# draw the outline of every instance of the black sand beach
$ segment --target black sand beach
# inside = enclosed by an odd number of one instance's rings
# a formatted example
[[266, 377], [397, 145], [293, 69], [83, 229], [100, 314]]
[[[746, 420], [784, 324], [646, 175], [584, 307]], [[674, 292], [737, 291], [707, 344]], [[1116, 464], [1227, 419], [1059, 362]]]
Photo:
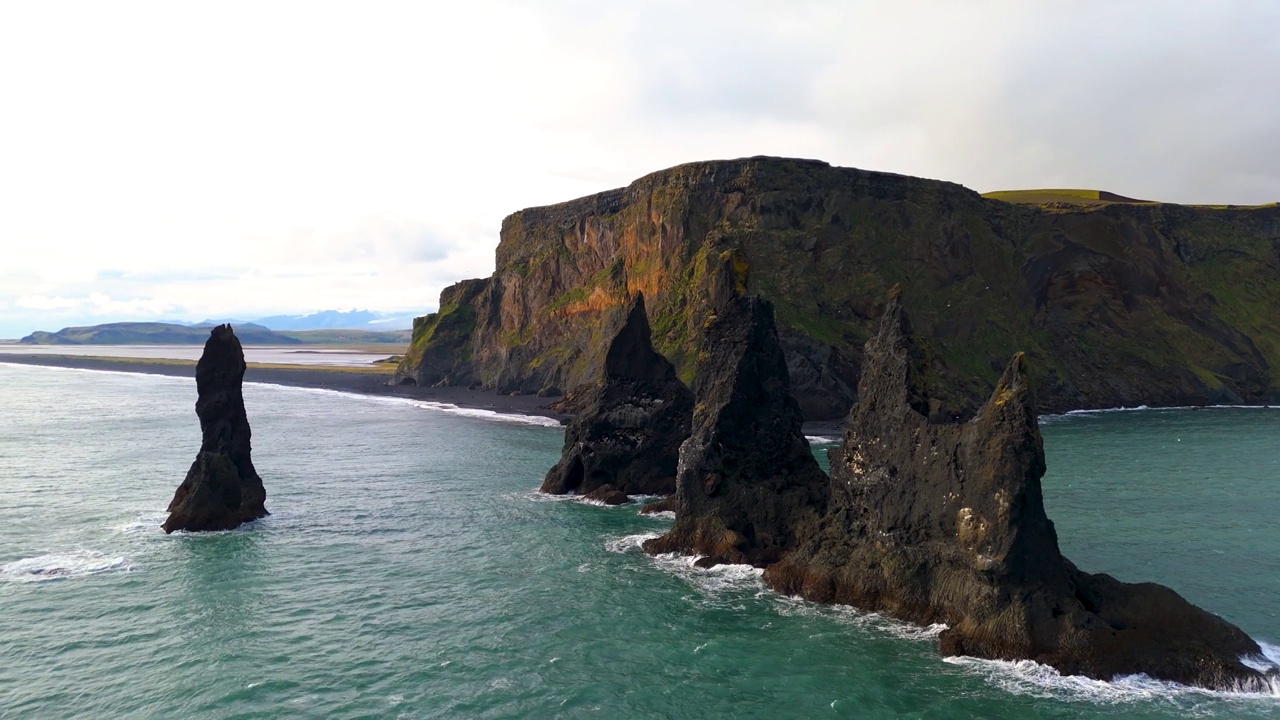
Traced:
[[[562, 419], [568, 417], [545, 407], [552, 400], [531, 395], [507, 396], [484, 390], [472, 390], [460, 387], [423, 388], [414, 386], [395, 386], [387, 384], [394, 368], [388, 367], [385, 372], [370, 368], [343, 368], [312, 365], [283, 366], [279, 365], [263, 366], [249, 363], [244, 381], [251, 382], [324, 389], [362, 394], [396, 396], [450, 404], [465, 408], [483, 409], [506, 414], [534, 415]], [[31, 355], [0, 352], [0, 363], [6, 363], [161, 375], [194, 378], [196, 363], [187, 361], [53, 355]]]
[[[498, 413], [542, 416], [567, 421], [570, 416], [547, 408], [553, 400], [532, 395], [500, 395], [490, 390], [473, 390], [461, 387], [439, 387], [395, 386], [387, 384], [394, 369], [389, 367], [383, 372], [373, 368], [342, 368], [331, 366], [305, 365], [288, 366], [278, 365], [264, 366], [249, 363], [244, 381], [375, 395], [402, 397], [449, 404], [464, 408], [491, 410]], [[5, 363], [186, 377], [194, 379], [195, 363], [190, 361], [55, 355], [33, 355], [3, 352], [0, 347], [0, 363]], [[837, 421], [805, 422], [804, 431], [807, 435], [839, 438], [843, 431], [843, 424]]]

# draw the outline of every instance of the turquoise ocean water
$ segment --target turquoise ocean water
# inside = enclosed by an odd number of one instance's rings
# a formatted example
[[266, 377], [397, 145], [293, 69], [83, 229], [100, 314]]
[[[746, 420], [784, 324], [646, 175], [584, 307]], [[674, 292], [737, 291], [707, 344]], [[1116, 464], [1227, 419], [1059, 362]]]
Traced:
[[[1137, 679], [1110, 684], [1062, 676], [1033, 664], [940, 659], [930, 630], [777, 596], [747, 568], [696, 570], [683, 558], [646, 558], [638, 542], [663, 530], [670, 520], [639, 517], [633, 507], [605, 508], [539, 496], [534, 490], [560, 450], [561, 428], [448, 411], [408, 401], [254, 384], [245, 387], [257, 466], [266, 483], [272, 517], [225, 534], [165, 536], [157, 527], [200, 442], [192, 380], [0, 364], [0, 717], [285, 717], [919, 718], [1280, 717], [1280, 696], [1216, 694]], [[1086, 570], [1166, 583], [1269, 644], [1280, 642], [1280, 409], [1213, 409], [1080, 414], [1046, 419], [1046, 503], [1066, 554]]]

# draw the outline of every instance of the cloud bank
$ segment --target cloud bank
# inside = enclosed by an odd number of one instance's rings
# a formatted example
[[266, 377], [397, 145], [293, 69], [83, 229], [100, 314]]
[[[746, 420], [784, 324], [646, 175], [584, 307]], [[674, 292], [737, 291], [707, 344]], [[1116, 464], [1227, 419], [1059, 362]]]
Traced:
[[647, 172], [687, 161], [762, 154], [814, 157], [838, 164], [952, 180], [980, 190], [1074, 185], [1175, 202], [1254, 203], [1280, 200], [1280, 95], [1270, 89], [1280, 65], [1280, 5], [1267, 2], [1176, 3], [1108, 2], [734, 2], [607, 4], [566, 0], [515, 4], [489, 0], [450, 6], [416, 3], [225, 3], [208, 6], [155, 3], [6, 4], [0, 11], [0, 184], [0, 337], [92, 321], [258, 315], [342, 307], [427, 311], [445, 284], [491, 272], [499, 222], [509, 212], [622, 185]]

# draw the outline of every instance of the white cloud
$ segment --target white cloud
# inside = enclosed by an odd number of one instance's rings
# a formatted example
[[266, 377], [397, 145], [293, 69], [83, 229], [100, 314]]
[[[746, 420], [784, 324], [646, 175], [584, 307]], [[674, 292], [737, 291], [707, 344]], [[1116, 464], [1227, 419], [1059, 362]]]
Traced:
[[61, 297], [51, 297], [43, 295], [27, 295], [18, 298], [16, 302], [17, 307], [33, 310], [63, 310], [81, 307], [83, 300]]
[[622, 185], [647, 172], [691, 160], [763, 154], [815, 157], [842, 164], [949, 179], [980, 189], [1077, 184], [1159, 199], [1241, 203], [1280, 200], [1280, 95], [1264, 92], [1280, 62], [1280, 5], [1260, 3], [1199, 4], [1000, 2], [731, 2], [615, 4], [567, 0], [520, 3], [486, 0], [467, 3], [223, 3], [208, 5], [155, 2], [7, 3], [0, 7], [0, 195], [6, 202], [0, 217], [0, 326], [47, 327], [73, 311], [202, 317], [304, 311], [339, 306], [428, 310], [446, 283], [491, 272], [499, 222], [506, 213]]

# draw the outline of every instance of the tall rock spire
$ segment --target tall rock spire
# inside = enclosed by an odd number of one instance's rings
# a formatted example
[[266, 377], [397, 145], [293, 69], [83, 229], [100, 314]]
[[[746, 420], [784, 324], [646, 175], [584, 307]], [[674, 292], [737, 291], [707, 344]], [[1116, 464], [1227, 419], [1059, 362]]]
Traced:
[[790, 391], [786, 362], [776, 329], [772, 305], [759, 297], [740, 295], [727, 300], [705, 330], [696, 378], [697, 401], [691, 438], [681, 447], [675, 502], [676, 522], [666, 535], [646, 542], [644, 548], [649, 553], [681, 552], [703, 555], [702, 564], [747, 563], [764, 566], [792, 548], [805, 525], [814, 522], [825, 507], [828, 481], [818, 465], [803, 434], [801, 411]]
[[585, 495], [596, 493], [607, 502], [624, 500], [630, 494], [668, 494], [673, 493], [680, 445], [689, 434], [694, 402], [692, 393], [677, 377], [673, 364], [653, 349], [643, 296], [637, 293], [629, 305], [607, 351], [602, 374], [597, 384], [586, 390], [581, 410], [566, 429], [562, 458], [546, 475], [541, 491], [553, 494], [575, 493]]
[[243, 404], [242, 383], [246, 367], [242, 348], [230, 325], [223, 323], [212, 330], [196, 369], [197, 400], [196, 411], [202, 429], [202, 444], [196, 458], [169, 505], [169, 517], [162, 526], [167, 534], [176, 530], [199, 531], [227, 530], [269, 514], [265, 508], [265, 488], [251, 461], [251, 431]]

